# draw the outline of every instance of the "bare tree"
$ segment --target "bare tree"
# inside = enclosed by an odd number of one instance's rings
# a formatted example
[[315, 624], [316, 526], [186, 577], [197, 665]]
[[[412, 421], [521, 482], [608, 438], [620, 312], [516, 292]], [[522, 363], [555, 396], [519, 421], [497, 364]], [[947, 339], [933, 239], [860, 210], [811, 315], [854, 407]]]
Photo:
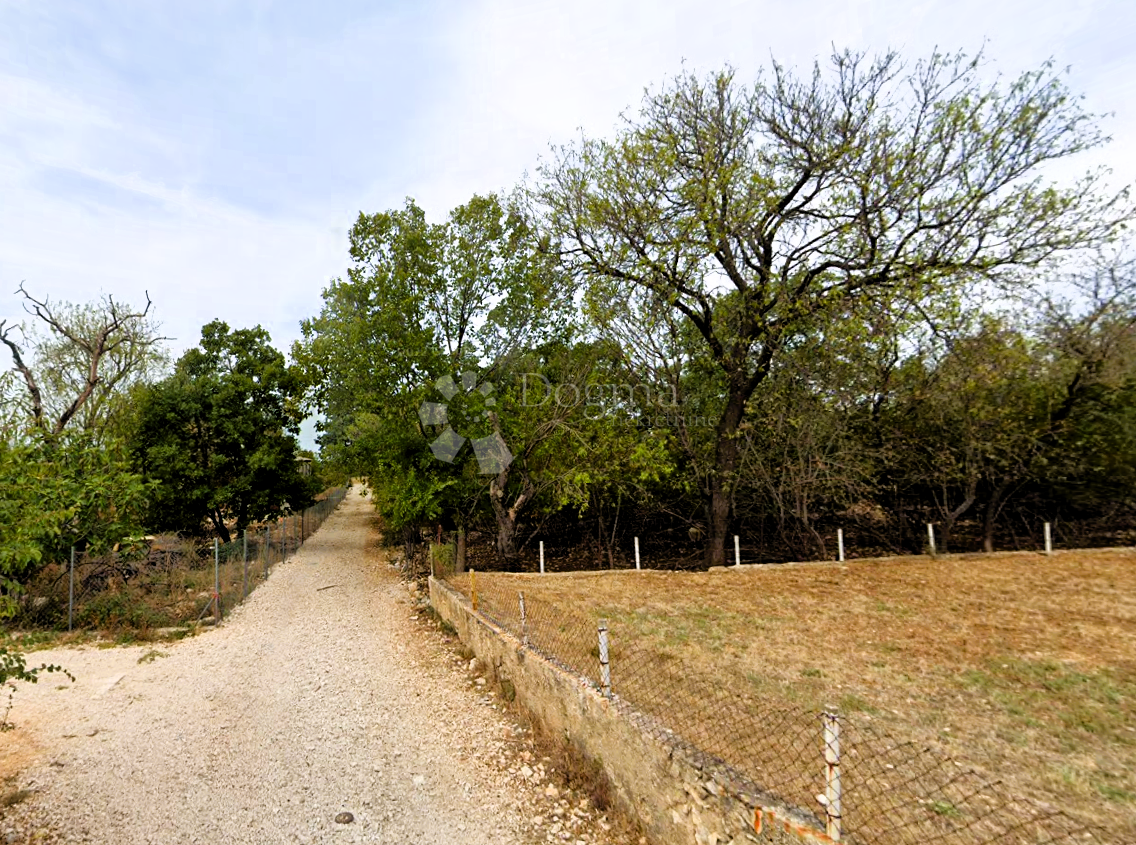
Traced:
[[[38, 341], [25, 328], [0, 321], [0, 340], [11, 352], [14, 370], [23, 380], [27, 393], [23, 408], [36, 426], [53, 434], [59, 434], [76, 418], [84, 430], [97, 430], [105, 426], [112, 411], [110, 398], [133, 381], [148, 374], [164, 357], [160, 344], [167, 339], [158, 335], [149, 317], [152, 303], [147, 292], [145, 308], [138, 310], [122, 305], [108, 295], [101, 303], [81, 306], [35, 298], [21, 283], [17, 291], [25, 297], [24, 308], [47, 330], [47, 336]], [[12, 336], [18, 328], [24, 335], [23, 349]]]

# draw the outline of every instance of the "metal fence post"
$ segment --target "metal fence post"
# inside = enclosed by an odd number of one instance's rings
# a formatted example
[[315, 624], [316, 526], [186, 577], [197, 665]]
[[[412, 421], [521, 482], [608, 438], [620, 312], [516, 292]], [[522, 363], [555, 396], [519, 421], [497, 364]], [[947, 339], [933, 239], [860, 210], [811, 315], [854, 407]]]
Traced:
[[823, 717], [824, 751], [825, 765], [825, 790], [826, 835], [835, 842], [841, 841], [841, 812], [842, 796], [840, 772], [840, 723], [838, 713], [824, 712]]
[[608, 631], [608, 623], [606, 619], [601, 619], [598, 626], [599, 646], [599, 655], [601, 674], [601, 684], [603, 695], [611, 699], [612, 693], [610, 671]]
[[930, 556], [934, 557], [937, 553], [935, 539], [934, 528], [932, 523], [928, 523], [927, 526]]
[[844, 540], [842, 528], [838, 528], [837, 531], [838, 553], [838, 560], [842, 563], [845, 559]]
[[215, 573], [215, 588], [214, 592], [215, 620], [218, 624], [222, 618], [220, 595], [219, 562], [219, 539], [215, 536], [214, 541]]
[[73, 627], [74, 603], [74, 580], [75, 560], [76, 554], [74, 545], [72, 544], [70, 554], [69, 596], [68, 629], [70, 632]]
[[247, 529], [242, 531], [243, 553], [243, 586], [242, 601], [247, 598], [248, 592], [248, 546]]
[[1049, 522], [1044, 522], [1044, 535], [1045, 551], [1046, 555], [1052, 555], [1052, 541], [1051, 526]]
[[636, 536], [634, 539], [635, 567], [637, 571], [641, 569], [640, 551], [639, 542], [639, 538]]
[[527, 628], [527, 621], [525, 601], [523, 592], [519, 592], [520, 623], [522, 638], [522, 646], [527, 647], [529, 643]]
[[478, 599], [476, 590], [475, 575], [475, 571], [470, 568], [469, 573], [471, 600], [471, 606], [474, 611], [478, 611]]

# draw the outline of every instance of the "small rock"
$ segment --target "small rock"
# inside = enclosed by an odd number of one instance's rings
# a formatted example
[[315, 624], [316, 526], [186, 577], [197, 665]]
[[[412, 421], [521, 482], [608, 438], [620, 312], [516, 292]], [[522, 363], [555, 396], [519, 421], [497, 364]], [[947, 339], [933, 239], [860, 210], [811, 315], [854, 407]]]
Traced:
[[352, 813], [344, 811], [338, 814], [334, 817], [334, 821], [339, 824], [348, 824], [354, 822], [354, 817]]
[[545, 795], [550, 798], [557, 798], [559, 795], [559, 790], [555, 786], [550, 784], [546, 788], [544, 792]]

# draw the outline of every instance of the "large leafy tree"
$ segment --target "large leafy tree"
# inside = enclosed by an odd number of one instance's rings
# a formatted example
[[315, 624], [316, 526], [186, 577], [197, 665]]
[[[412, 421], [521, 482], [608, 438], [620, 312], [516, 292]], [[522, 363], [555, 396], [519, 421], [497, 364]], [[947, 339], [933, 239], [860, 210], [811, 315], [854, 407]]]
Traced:
[[[568, 291], [556, 257], [520, 207], [492, 196], [476, 196], [452, 211], [444, 223], [428, 224], [423, 211], [409, 199], [403, 208], [359, 217], [350, 234], [351, 265], [344, 280], [336, 280], [325, 290], [322, 314], [303, 323], [304, 339], [293, 352], [306, 374], [314, 404], [324, 415], [323, 449], [371, 481], [379, 507], [393, 530], [405, 530], [405, 541], [412, 543], [418, 527], [446, 515], [460, 523], [476, 508], [470, 492], [492, 487], [491, 502], [509, 501], [499, 515], [515, 514], [501, 525], [514, 525], [515, 515], [532, 500], [530, 478], [517, 471], [472, 472], [473, 451], [456, 448], [441, 461], [429, 449], [468, 403], [481, 428], [456, 426], [472, 438], [489, 437], [507, 421], [504, 415], [490, 413], [484, 399], [492, 384], [515, 371], [512, 361], [535, 341], [563, 336]], [[448, 409], [420, 415], [424, 402]], [[476, 383], [465, 384], [464, 372], [472, 374]], [[512, 554], [511, 534], [503, 547]], [[438, 384], [453, 384], [440, 394]]]
[[300, 474], [296, 462], [298, 429], [302, 416], [299, 400], [302, 387], [297, 373], [288, 365], [263, 328], [232, 329], [222, 321], [214, 321], [203, 327], [200, 345], [186, 352], [177, 363], [172, 376], [140, 393], [132, 441], [137, 461], [146, 478], [158, 482], [151, 500], [150, 523], [154, 529], [199, 533], [207, 520], [224, 542], [230, 540], [230, 525], [240, 532], [251, 522], [279, 515], [286, 508], [299, 509], [311, 501], [310, 481]]
[[1061, 253], [1105, 242], [1133, 214], [1125, 197], [1101, 194], [1103, 173], [1091, 173], [1069, 186], [1053, 185], [1042, 176], [1043, 166], [1102, 144], [1103, 137], [1048, 64], [1007, 83], [985, 81], [980, 58], [936, 54], [908, 69], [893, 52], [872, 60], [844, 51], [803, 78], [775, 62], [768, 76], [747, 87], [729, 70], [703, 78], [685, 74], [646, 99], [639, 115], [613, 140], [587, 139], [557, 152], [537, 190], [566, 256], [585, 279], [628, 292], [619, 301], [662, 304], [693, 329], [722, 386], [713, 441], [714, 461], [703, 485], [708, 523], [706, 563], [722, 564], [740, 458], [738, 434], [747, 416], [747, 403], [785, 349], [826, 324], [905, 300], [916, 303], [952, 295], [954, 288], [980, 281], [1004, 281]]

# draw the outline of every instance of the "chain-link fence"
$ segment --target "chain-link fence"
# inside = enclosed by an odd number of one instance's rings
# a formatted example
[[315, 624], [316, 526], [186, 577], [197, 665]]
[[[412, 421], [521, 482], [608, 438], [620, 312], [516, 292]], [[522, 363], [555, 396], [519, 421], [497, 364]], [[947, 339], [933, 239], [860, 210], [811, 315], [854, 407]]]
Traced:
[[[1013, 793], [997, 781], [959, 763], [940, 750], [893, 735], [878, 725], [841, 712], [787, 707], [752, 694], [752, 687], [737, 679], [717, 677], [672, 655], [653, 637], [629, 623], [601, 617], [602, 609], [582, 605], [570, 607], [529, 596], [480, 573], [449, 575], [448, 583], [467, 597], [475, 611], [516, 637], [520, 642], [630, 708], [643, 729], [706, 771], [718, 771], [744, 795], [770, 795], [798, 811], [818, 831], [837, 841], [869, 845], [963, 845], [1121, 842], [1101, 827]], [[730, 837], [753, 831], [728, 831]]]
[[347, 494], [346, 488], [333, 488], [311, 507], [246, 530], [228, 543], [203, 544], [188, 539], [166, 538], [135, 554], [113, 553], [96, 556], [73, 550], [71, 560], [46, 566], [28, 587], [18, 619], [20, 623], [54, 627], [144, 630], [220, 618], [267, 578], [272, 566], [295, 553], [306, 538], [316, 531]]

